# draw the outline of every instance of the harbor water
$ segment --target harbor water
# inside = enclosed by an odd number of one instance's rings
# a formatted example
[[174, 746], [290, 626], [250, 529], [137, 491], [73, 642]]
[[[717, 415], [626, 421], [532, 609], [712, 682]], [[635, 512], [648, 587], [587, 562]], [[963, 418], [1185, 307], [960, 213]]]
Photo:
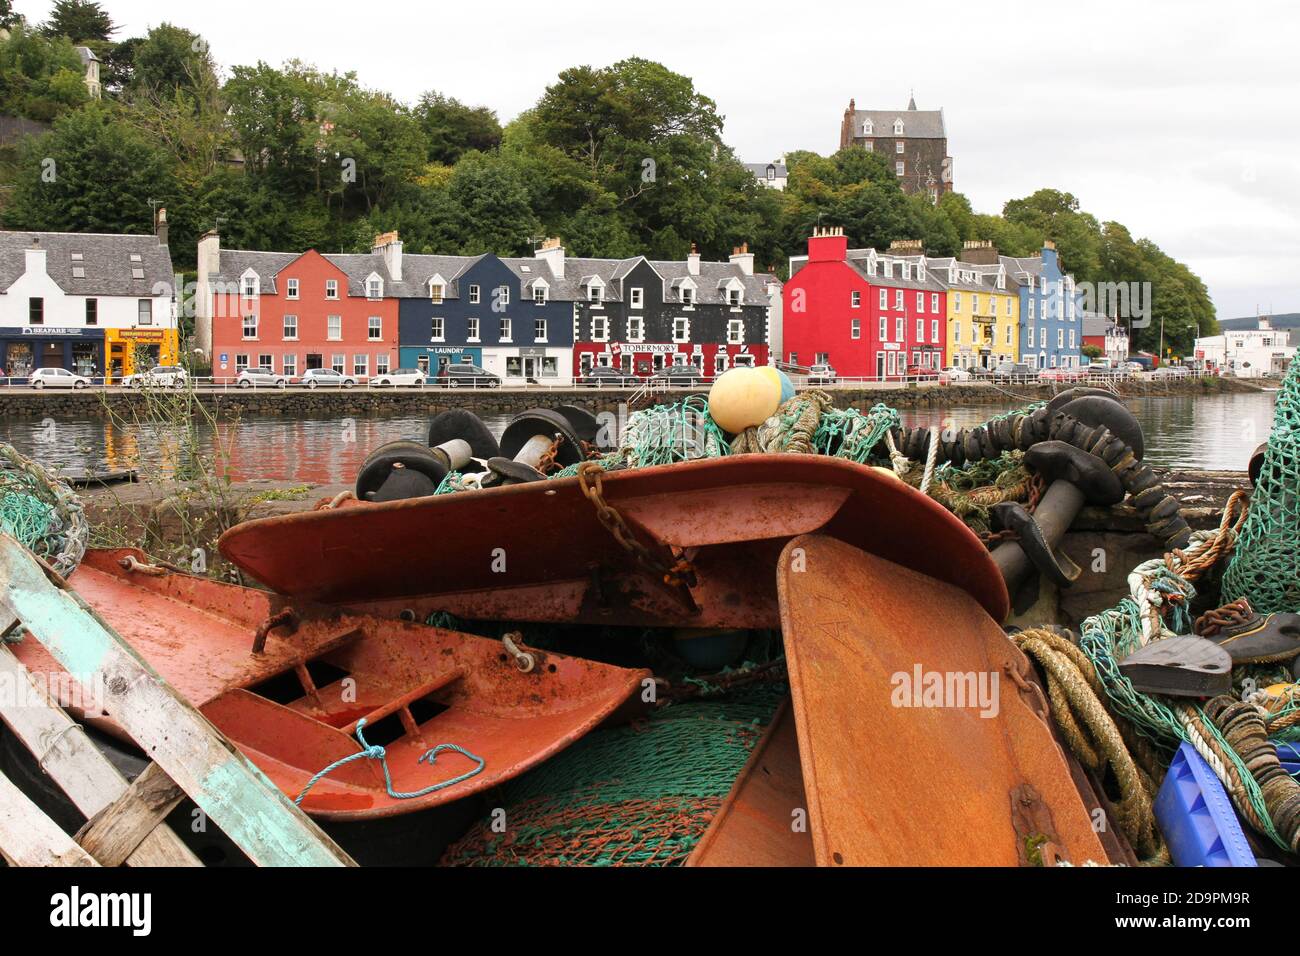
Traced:
[[[233, 481], [298, 481], [316, 484], [350, 482], [368, 452], [386, 441], [421, 437], [427, 429], [427, 417], [407, 414], [393, 416], [294, 418], [252, 415], [198, 428], [197, 443], [204, 454], [220, 448]], [[1147, 460], [1155, 464], [1186, 469], [1244, 470], [1251, 452], [1270, 433], [1276, 392], [1138, 398], [1127, 401], [1145, 428]], [[13, 418], [0, 424], [0, 438], [45, 465], [71, 473], [95, 473], [133, 468], [153, 473], [169, 471], [176, 457], [176, 437], [143, 425], [116, 425], [97, 418], [45, 418]], [[970, 427], [1015, 406], [982, 405], [900, 410], [905, 426]], [[509, 416], [484, 417], [490, 427], [499, 434]]]

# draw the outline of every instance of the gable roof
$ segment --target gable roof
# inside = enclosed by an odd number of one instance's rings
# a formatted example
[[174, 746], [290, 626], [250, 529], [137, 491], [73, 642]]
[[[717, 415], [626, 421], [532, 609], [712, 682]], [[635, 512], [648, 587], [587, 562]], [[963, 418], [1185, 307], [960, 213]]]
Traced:
[[[154, 235], [39, 232], [5, 232], [0, 232], [0, 292], [6, 292], [26, 270], [26, 250], [39, 247], [46, 251], [46, 270], [51, 279], [67, 294], [89, 296], [151, 296], [156, 285], [165, 284], [170, 291], [175, 280], [168, 246], [160, 244]], [[73, 277], [74, 265], [84, 270], [84, 277]], [[133, 267], [143, 271], [143, 278], [132, 278]], [[139, 262], [131, 262], [132, 254], [141, 256]], [[80, 254], [80, 261], [73, 263], [73, 253]]]

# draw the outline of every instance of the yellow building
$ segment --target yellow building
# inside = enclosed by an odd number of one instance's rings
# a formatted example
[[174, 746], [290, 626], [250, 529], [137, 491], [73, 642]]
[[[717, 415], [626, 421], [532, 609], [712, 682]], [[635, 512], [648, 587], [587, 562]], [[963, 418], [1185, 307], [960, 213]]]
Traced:
[[150, 328], [137, 326], [126, 328], [105, 328], [106, 381], [111, 384], [128, 375], [145, 371], [157, 365], [180, 365], [179, 338], [178, 329], [162, 327]]
[[964, 368], [994, 368], [1003, 361], [1017, 361], [1019, 353], [1019, 292], [1015, 282], [1008, 277], [1002, 265], [982, 265], [948, 259], [931, 261], [931, 275], [947, 287], [947, 352], [949, 365]]

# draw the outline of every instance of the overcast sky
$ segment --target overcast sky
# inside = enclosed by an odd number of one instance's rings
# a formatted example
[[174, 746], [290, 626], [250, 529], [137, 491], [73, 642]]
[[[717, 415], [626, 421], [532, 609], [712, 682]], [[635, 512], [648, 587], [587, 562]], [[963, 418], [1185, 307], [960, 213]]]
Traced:
[[[579, 0], [373, 0], [227, 0], [199, 5], [163, 0], [102, 0], [125, 38], [168, 20], [206, 36], [219, 66], [299, 58], [325, 69], [354, 70], [363, 83], [411, 102], [429, 88], [496, 110], [503, 123], [535, 103], [560, 70], [578, 64], [604, 65], [638, 54], [691, 77], [726, 118], [725, 137], [745, 161], [767, 161], [791, 149], [835, 150], [844, 107], [853, 96], [859, 108], [902, 108], [913, 88], [919, 108], [944, 108], [956, 185], [980, 212], [998, 212], [1005, 201], [1048, 186], [1070, 191], [1100, 220], [1116, 219], [1181, 259], [1206, 281], [1221, 318], [1300, 310], [1300, 8], [1283, 0], [1247, 0], [1229, 5], [1193, 0], [1135, 0], [1070, 3], [929, 2], [917, 5], [858, 0], [842, 3]], [[15, 7], [32, 21], [45, 19], [51, 2], [18, 0]]]

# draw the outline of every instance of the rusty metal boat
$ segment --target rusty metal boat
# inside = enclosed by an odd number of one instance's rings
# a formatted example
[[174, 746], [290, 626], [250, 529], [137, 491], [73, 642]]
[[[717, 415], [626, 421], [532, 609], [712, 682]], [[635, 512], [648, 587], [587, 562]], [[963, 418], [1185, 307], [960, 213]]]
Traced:
[[997, 621], [1009, 611], [1006, 586], [984, 547], [951, 512], [903, 483], [866, 466], [828, 456], [785, 454], [724, 457], [382, 503], [350, 501], [336, 508], [248, 521], [227, 531], [219, 541], [221, 555], [258, 581], [293, 599], [359, 607], [389, 616], [447, 611], [465, 619], [708, 628], [776, 628], [781, 626], [774, 571], [784, 545], [798, 534], [823, 533], [968, 592]]
[[[78, 595], [152, 667], [233, 741], [281, 790], [318, 818], [343, 821], [389, 816], [428, 808], [491, 788], [544, 761], [601, 723], [632, 697], [650, 673], [526, 648], [508, 648], [499, 640], [290, 601], [281, 596], [150, 566], [139, 551], [91, 550], [68, 582]], [[48, 651], [30, 637], [13, 648], [31, 673], [50, 677], [63, 671]], [[88, 723], [114, 730], [112, 712], [89, 712], [71, 698], [61, 702]], [[367, 745], [384, 747], [383, 759], [355, 759], [361, 750], [356, 735], [360, 726]], [[520, 654], [528, 656], [527, 671], [520, 667]]]

